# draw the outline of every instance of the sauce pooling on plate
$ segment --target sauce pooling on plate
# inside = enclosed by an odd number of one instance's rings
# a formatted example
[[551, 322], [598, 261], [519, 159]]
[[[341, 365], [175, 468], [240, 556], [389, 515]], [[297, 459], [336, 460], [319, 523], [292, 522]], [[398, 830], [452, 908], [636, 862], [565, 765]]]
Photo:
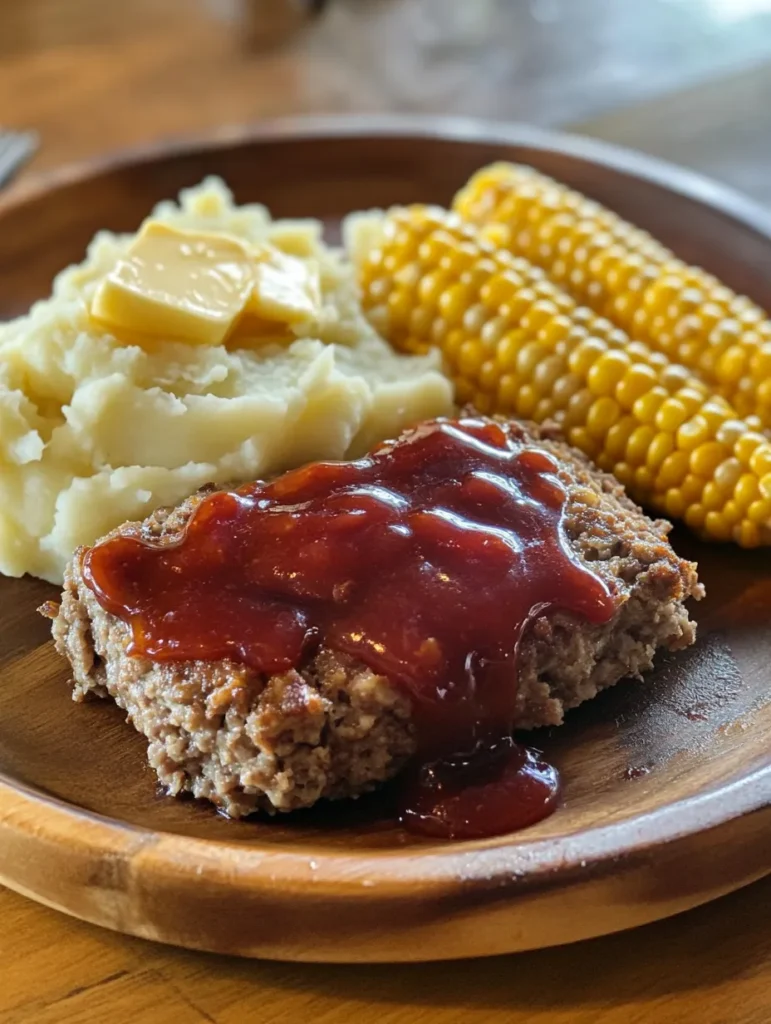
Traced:
[[312, 464], [269, 482], [204, 497], [178, 541], [161, 543], [124, 535], [106, 540], [87, 553], [85, 579], [105, 609], [129, 623], [132, 636], [129, 653], [159, 661], [232, 659], [264, 674], [298, 668], [320, 646], [348, 653], [387, 677], [411, 696], [420, 760], [404, 786], [403, 822], [416, 831], [459, 838], [495, 834], [534, 822], [554, 808], [558, 787], [556, 771], [509, 738], [517, 716], [517, 657], [521, 638], [533, 617], [559, 609], [600, 624], [613, 616], [618, 601], [603, 581], [574, 558], [561, 527], [568, 494], [556, 475], [557, 463], [546, 453], [523, 445], [515, 425], [469, 418], [434, 421], [354, 462]]

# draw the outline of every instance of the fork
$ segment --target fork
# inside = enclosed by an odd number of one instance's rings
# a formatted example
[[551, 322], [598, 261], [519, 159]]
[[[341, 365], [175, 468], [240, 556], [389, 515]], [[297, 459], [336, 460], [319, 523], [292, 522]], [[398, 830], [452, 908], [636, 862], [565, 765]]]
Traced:
[[38, 139], [36, 133], [7, 130], [0, 128], [0, 187], [8, 183], [37, 149]]

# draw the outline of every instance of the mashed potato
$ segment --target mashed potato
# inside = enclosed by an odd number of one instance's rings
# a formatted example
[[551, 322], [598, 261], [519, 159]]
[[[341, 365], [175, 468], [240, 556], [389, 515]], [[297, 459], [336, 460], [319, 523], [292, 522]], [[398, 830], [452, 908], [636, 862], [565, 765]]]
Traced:
[[236, 207], [224, 184], [213, 178], [156, 208], [152, 217], [180, 228], [227, 233], [254, 243], [269, 241], [284, 252], [319, 263], [323, 306], [312, 322], [293, 328], [293, 341], [263, 343], [237, 349], [164, 340], [130, 345], [97, 326], [87, 312], [98, 284], [126, 252], [133, 237], [100, 233], [91, 244], [85, 261], [62, 272], [54, 282], [52, 297], [36, 304], [29, 314], [0, 328], [0, 572], [14, 576], [30, 573], [60, 584], [64, 567], [77, 545], [90, 543], [125, 520], [144, 518], [157, 505], [174, 503], [209, 481], [224, 483], [263, 477], [316, 458], [334, 459], [357, 454], [412, 422], [450, 411], [451, 391], [434, 358], [396, 355], [363, 318], [350, 265], [321, 242], [321, 225], [314, 221], [272, 221], [264, 208], [254, 205]]

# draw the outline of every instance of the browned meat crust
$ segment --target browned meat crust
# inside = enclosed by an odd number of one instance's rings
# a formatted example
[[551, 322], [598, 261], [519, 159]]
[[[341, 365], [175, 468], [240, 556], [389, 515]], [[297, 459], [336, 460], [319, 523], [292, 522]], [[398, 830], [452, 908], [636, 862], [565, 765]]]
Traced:
[[[129, 627], [102, 609], [80, 575], [85, 549], [80, 549], [67, 572], [61, 606], [52, 626], [57, 650], [71, 662], [74, 679], [73, 699], [82, 700], [88, 693], [112, 697], [149, 741], [148, 758], [168, 794], [190, 791], [235, 817], [260, 809], [284, 811], [310, 806], [321, 797], [336, 798], [359, 795], [396, 774], [413, 752], [415, 744], [409, 699], [384, 677], [342, 655], [323, 649], [303, 670], [263, 679], [232, 662], [159, 664], [126, 655]], [[647, 519], [613, 478], [593, 468], [583, 455], [565, 444], [554, 430], [527, 425], [522, 440], [550, 451], [560, 462], [560, 475], [569, 492], [565, 531], [577, 556], [603, 578], [620, 582], [624, 599], [611, 622], [597, 627], [562, 613], [536, 619], [522, 646], [518, 673], [519, 727], [561, 724], [565, 712], [627, 676], [638, 677], [650, 667], [657, 648], [678, 649], [693, 643], [696, 631], [683, 602], [702, 595], [694, 564], [678, 559], [667, 541], [669, 523]], [[174, 509], [160, 509], [143, 523], [120, 527], [153, 538], [176, 538], [200, 499], [198, 494]]]

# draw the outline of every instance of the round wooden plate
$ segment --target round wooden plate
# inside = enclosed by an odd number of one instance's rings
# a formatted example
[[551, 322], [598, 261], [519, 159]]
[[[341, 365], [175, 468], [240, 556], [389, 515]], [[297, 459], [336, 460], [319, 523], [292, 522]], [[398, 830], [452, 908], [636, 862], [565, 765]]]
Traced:
[[[231, 822], [192, 802], [161, 798], [144, 758], [144, 742], [106, 700], [79, 706], [69, 701], [67, 666], [55, 655], [36, 607], [56, 591], [32, 579], [0, 581], [0, 882], [41, 901], [87, 920], [132, 934], [197, 948], [282, 959], [345, 961], [408, 961], [492, 954], [573, 941], [650, 921], [716, 897], [771, 871], [771, 563], [770, 553], [704, 546], [676, 532], [674, 546], [699, 561], [709, 597], [696, 610], [701, 636], [692, 651], [663, 658], [644, 683], [627, 682], [570, 715], [565, 727], [537, 737], [563, 771], [565, 803], [553, 817], [515, 836], [453, 844], [414, 840], [402, 832], [390, 814], [387, 794], [275, 820]], [[52, 175], [0, 197], [0, 317], [12, 316], [49, 291], [52, 274], [82, 256], [85, 244], [99, 228], [133, 229], [156, 201], [214, 172], [227, 178], [239, 201], [265, 201], [276, 215], [314, 215], [333, 225], [350, 209], [417, 200], [446, 203], [470, 172], [493, 158], [529, 162], [617, 209], [738, 289], [771, 308], [771, 218], [746, 200], [686, 172], [594, 143], [525, 129], [458, 122], [334, 121], [274, 125], [257, 131], [232, 131], [202, 143], [164, 147]]]

